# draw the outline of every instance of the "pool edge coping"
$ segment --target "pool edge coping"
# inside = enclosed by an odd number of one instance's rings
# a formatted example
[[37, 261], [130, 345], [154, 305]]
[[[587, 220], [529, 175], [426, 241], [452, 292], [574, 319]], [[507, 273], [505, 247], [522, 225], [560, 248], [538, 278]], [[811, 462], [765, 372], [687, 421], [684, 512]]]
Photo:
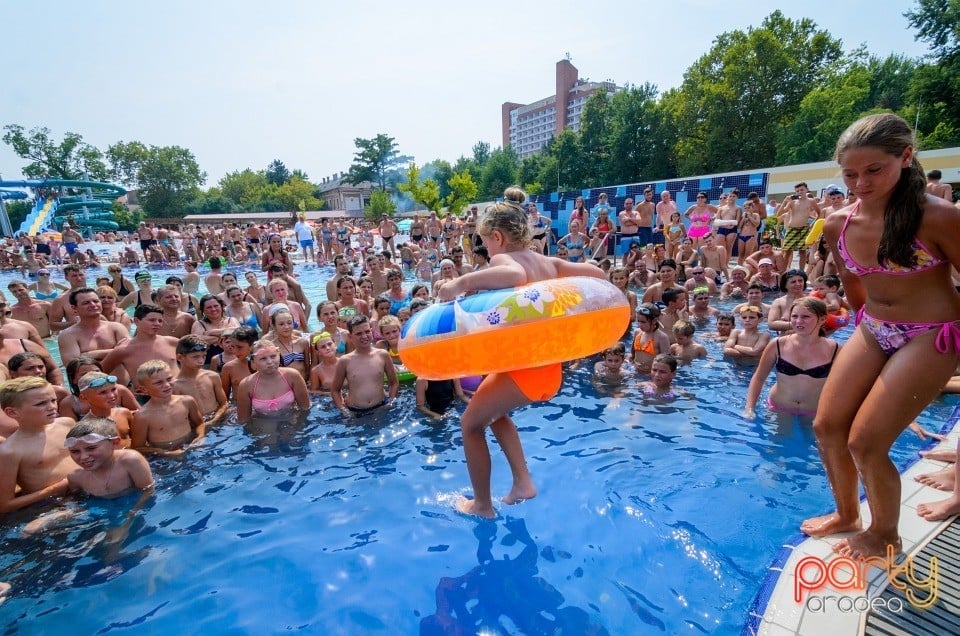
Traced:
[[[780, 585], [784, 572], [783, 567], [789, 560], [796, 549], [805, 544], [820, 544], [824, 542], [824, 538], [812, 538], [798, 532], [787, 540], [768, 565], [756, 594], [748, 607], [746, 619], [741, 632], [742, 636], [758, 636], [767, 625], [789, 630], [790, 628], [774, 621], [770, 616], [770, 602]], [[938, 433], [948, 436], [960, 430], [960, 403], [958, 403]], [[897, 466], [902, 481], [904, 474], [925, 458], [916, 455]], [[941, 532], [946, 526], [945, 522], [935, 522], [935, 526], [929, 536], [916, 543], [919, 547]], [[901, 489], [901, 519], [902, 519], [907, 500], [913, 498], [916, 493], [912, 491], [906, 494]], [[929, 450], [944, 442], [932, 439], [925, 450]], [[798, 620], [793, 627], [793, 633], [799, 634], [799, 630], [802, 620]], [[866, 497], [862, 496], [860, 500], [861, 507], [865, 506]], [[803, 618], [802, 611], [799, 616]]]

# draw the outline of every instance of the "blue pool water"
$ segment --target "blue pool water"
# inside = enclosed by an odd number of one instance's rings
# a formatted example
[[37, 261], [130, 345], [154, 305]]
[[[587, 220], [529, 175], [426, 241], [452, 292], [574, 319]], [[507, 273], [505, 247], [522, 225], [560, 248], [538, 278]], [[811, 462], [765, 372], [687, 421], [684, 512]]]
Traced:
[[[692, 394], [670, 403], [650, 401], [628, 386], [617, 396], [590, 383], [590, 364], [566, 372], [561, 393], [548, 403], [518, 410], [514, 416], [540, 496], [517, 506], [502, 506], [497, 521], [481, 521], [454, 513], [450, 502], [469, 488], [456, 416], [436, 425], [419, 416], [408, 384], [392, 411], [347, 424], [326, 399], [316, 398], [310, 413], [294, 421], [222, 424], [209, 432], [203, 445], [179, 459], [152, 460], [159, 489], [118, 540], [111, 543], [132, 501], [87, 502], [75, 525], [37, 537], [22, 537], [19, 530], [36, 509], [3, 520], [0, 578], [14, 585], [9, 599], [0, 606], [0, 622], [9, 634], [102, 633], [260, 634], [287, 631], [322, 634], [568, 633], [619, 634], [738, 634], [770, 561], [806, 516], [828, 510], [832, 504], [809, 426], [766, 415], [751, 423], [739, 417], [751, 370], [719, 359], [719, 345], [702, 337], [713, 359], [682, 368], [674, 384]], [[507, 493], [510, 471], [492, 440], [494, 493]], [[920, 422], [939, 430], [954, 404], [946, 399], [929, 407]], [[894, 447], [897, 462], [913, 457], [922, 444], [909, 432]], [[301, 274], [306, 289], [320, 289], [325, 270], [312, 269]]]

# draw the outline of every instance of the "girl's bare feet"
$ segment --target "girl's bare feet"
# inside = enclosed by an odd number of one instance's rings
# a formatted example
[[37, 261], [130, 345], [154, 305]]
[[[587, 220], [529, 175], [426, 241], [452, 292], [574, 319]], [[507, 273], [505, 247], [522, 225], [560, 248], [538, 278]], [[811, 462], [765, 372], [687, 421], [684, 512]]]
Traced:
[[957, 453], [956, 449], [946, 448], [937, 448], [927, 451], [920, 451], [919, 455], [924, 458], [937, 461], [956, 462], [957, 458]]
[[868, 530], [841, 540], [834, 546], [833, 551], [843, 556], [855, 559], [861, 559], [876, 556], [887, 556], [887, 545], [893, 545], [895, 554], [901, 554], [902, 548], [900, 537], [878, 537]]
[[805, 534], [811, 537], [821, 537], [846, 532], [857, 531], [862, 529], [862, 525], [859, 518], [851, 521], [842, 519], [836, 512], [830, 514], [816, 517], [805, 520], [801, 525], [801, 531]]
[[537, 489], [532, 482], [524, 484], [515, 484], [509, 493], [501, 499], [502, 502], [511, 505], [536, 497], [537, 493]]
[[454, 505], [457, 511], [463, 514], [476, 516], [487, 519], [493, 519], [497, 517], [496, 511], [492, 506], [488, 507], [481, 506], [473, 499], [469, 499], [465, 497], [459, 497]]
[[927, 503], [923, 503], [917, 506], [917, 511], [918, 515], [929, 521], [940, 521], [955, 515], [960, 514], [960, 500], [955, 493], [954, 495], [946, 499], [937, 502]]
[[956, 480], [956, 467], [950, 467], [941, 471], [922, 474], [915, 477], [916, 482], [946, 491], [953, 491]]

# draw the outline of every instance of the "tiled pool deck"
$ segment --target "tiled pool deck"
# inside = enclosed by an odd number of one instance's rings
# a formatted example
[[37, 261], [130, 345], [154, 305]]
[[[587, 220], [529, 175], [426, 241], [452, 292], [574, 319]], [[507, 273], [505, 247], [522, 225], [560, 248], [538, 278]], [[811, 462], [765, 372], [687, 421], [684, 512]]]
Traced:
[[[867, 612], [849, 609], [850, 602], [807, 603], [795, 601], [795, 569], [798, 562], [808, 556], [826, 559], [833, 555], [832, 548], [844, 535], [818, 539], [797, 535], [781, 552], [772, 564], [751, 609], [749, 619], [742, 632], [749, 635], [786, 636], [854, 635], [863, 633], [866, 625]], [[901, 473], [902, 490], [900, 528], [904, 553], [909, 557], [915, 556], [952, 524], [953, 518], [939, 522], [927, 522], [917, 514], [917, 505], [944, 499], [949, 494], [914, 481], [916, 475], [940, 470], [953, 464], [925, 459], [920, 459]], [[867, 596], [872, 600], [887, 588], [886, 572], [875, 568], [869, 570], [867, 591], [826, 589], [816, 592], [837, 597]], [[960, 584], [960, 568], [941, 568], [939, 572], [940, 604], [946, 604], [955, 612], [960, 600], [952, 597]], [[943, 447], [955, 449], [960, 438], [960, 428], [957, 424], [960, 413], [959, 406], [950, 417], [951, 430]], [[952, 625], [943, 624], [941, 628], [935, 625], [930, 633], [948, 634], [957, 633]], [[867, 503], [861, 502], [861, 515], [866, 526], [869, 522], [870, 514]], [[907, 629], [881, 633], [917, 634], [916, 629]], [[837, 577], [845, 581], [847, 576], [843, 571]], [[903, 612], [913, 609], [907, 606]]]

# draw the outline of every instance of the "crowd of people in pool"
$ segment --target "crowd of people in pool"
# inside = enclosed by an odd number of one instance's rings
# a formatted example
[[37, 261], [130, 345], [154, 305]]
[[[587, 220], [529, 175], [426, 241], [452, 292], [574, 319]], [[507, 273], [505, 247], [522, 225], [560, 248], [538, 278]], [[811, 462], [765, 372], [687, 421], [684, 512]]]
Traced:
[[[882, 114], [853, 123], [838, 144], [837, 157], [849, 195], [831, 186], [818, 201], [802, 183], [765, 218], [768, 204], [751, 192], [741, 208], [736, 190], [710, 206], [704, 193], [682, 217], [666, 191], [655, 206], [651, 189], [635, 210], [630, 199], [616, 215], [603, 196], [592, 211], [578, 201], [565, 234], [552, 245], [550, 222], [514, 187], [481, 214], [474, 205], [463, 218], [416, 217], [405, 241], [393, 219], [357, 227], [344, 220], [313, 226], [300, 217], [291, 231], [297, 243], [285, 244], [279, 228], [188, 228], [180, 236], [141, 225], [139, 254], [128, 246], [92, 287], [80, 262], [48, 266], [24, 240], [24, 278], [7, 285], [16, 302], [0, 305], [0, 374], [0, 435], [0, 512], [19, 509], [73, 489], [108, 497], [153, 487], [147, 455], [183, 453], [234, 405], [238, 419], [281, 416], [311, 406], [311, 392], [324, 392], [347, 418], [391, 408], [404, 370], [398, 344], [404, 322], [432, 303], [483, 290], [506, 288], [563, 276], [604, 277], [622, 291], [634, 317], [623, 341], [602, 352], [593, 370], [596, 382], [611, 385], [642, 379], [637, 388], [652, 399], [673, 399], [676, 366], [708, 355], [703, 339], [719, 340], [725, 357], [755, 363], [743, 414], [752, 419], [769, 373], [777, 374], [765, 405], [786, 415], [811, 418], [838, 511], [805, 522], [802, 530], [813, 536], [856, 531], [837, 546], [841, 553], [857, 556], [882, 554], [888, 544], [898, 548], [899, 477], [887, 454], [893, 441], [910, 423], [943, 388], [952, 389], [959, 341], [960, 299], [952, 278], [960, 261], [960, 222], [934, 174], [928, 182], [913, 152], [912, 132], [903, 120]], [[559, 387], [530, 387], [520, 370], [489, 374], [475, 387], [456, 380], [415, 382], [416, 406], [437, 420], [458, 400], [467, 404], [459, 420], [474, 498], [457, 501], [460, 512], [494, 517], [486, 429], [491, 428], [509, 462], [513, 487], [501, 501], [510, 504], [537, 496], [510, 411], [548, 397]], [[300, 251], [304, 262], [331, 262], [335, 269], [315, 310], [319, 329], [308, 328], [313, 307], [296, 276]], [[181, 262], [184, 269], [155, 290], [149, 270], [127, 279], [122, 266], [136, 262]], [[930, 520], [960, 513], [960, 494], [920, 508]], [[861, 528], [856, 487], [862, 479], [873, 515], [869, 529]], [[959, 485], [952, 470], [920, 478], [947, 491]], [[784, 230], [782, 247], [762, 239], [766, 223]], [[55, 335], [66, 377], [43, 344]], [[853, 334], [843, 347], [828, 334], [849, 324]], [[808, 242], [809, 223], [822, 218], [822, 237]], [[227, 263], [249, 267], [242, 287]], [[51, 266], [59, 267], [68, 286], [51, 282]], [[734, 308], [722, 312], [710, 304], [719, 297]], [[941, 448], [936, 458], [956, 457]]]

